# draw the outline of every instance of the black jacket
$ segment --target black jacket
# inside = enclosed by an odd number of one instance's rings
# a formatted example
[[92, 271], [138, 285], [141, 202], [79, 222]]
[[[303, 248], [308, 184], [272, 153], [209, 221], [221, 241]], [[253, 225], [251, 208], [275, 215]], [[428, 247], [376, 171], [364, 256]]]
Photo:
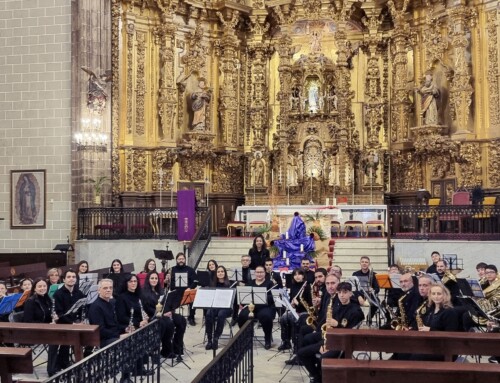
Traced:
[[[304, 282], [300, 283], [293, 283], [290, 289], [290, 297], [292, 301], [295, 296], [299, 304], [297, 307], [295, 307], [297, 313], [301, 313], [306, 312], [306, 308], [303, 305], [298, 294], [304, 283]], [[307, 284], [303, 291], [302, 296], [303, 300], [305, 300], [308, 305], [312, 307], [312, 300], [310, 284]]]
[[120, 330], [115, 312], [115, 299], [112, 299], [108, 302], [99, 297], [90, 305], [88, 316], [89, 322], [90, 324], [99, 326], [100, 338], [101, 344], [111, 339], [119, 338], [120, 334]]
[[26, 323], [50, 323], [52, 320], [51, 312], [52, 306], [52, 301], [48, 295], [41, 296], [37, 294], [35, 294], [27, 300], [24, 305], [24, 314], [23, 321]]
[[255, 249], [252, 247], [249, 251], [248, 255], [251, 257], [250, 269], [255, 270], [257, 266], [264, 266], [265, 264], [265, 260], [270, 257], [270, 254], [268, 249], [262, 249], [260, 252]]
[[[195, 270], [187, 265], [181, 266], [175, 265], [177, 266], [172, 267], [171, 272], [171, 277], [170, 290], [176, 290], [176, 283], [179, 284], [178, 277], [176, 280], [176, 274], [187, 273], [188, 277], [188, 284], [187, 288], [194, 289], [197, 285], [197, 276]], [[186, 287], [182, 287], [181, 289], [186, 289]]]
[[82, 314], [83, 306], [78, 310], [74, 313], [68, 314], [70, 315], [65, 315], [70, 308], [79, 300], [85, 297], [81, 291], [76, 288], [75, 287], [71, 293], [64, 285], [57, 290], [54, 294], [53, 298], [55, 302], [55, 308], [58, 319], [57, 324], [71, 324], [78, 320], [81, 320]]
[[121, 292], [116, 301], [116, 313], [118, 320], [119, 327], [121, 332], [125, 332], [125, 331], [130, 324], [131, 314], [131, 310], [134, 310], [133, 314], [132, 323], [135, 328], [139, 328], [140, 323], [142, 320], [141, 304], [139, 303], [140, 299], [139, 295], [129, 291]]

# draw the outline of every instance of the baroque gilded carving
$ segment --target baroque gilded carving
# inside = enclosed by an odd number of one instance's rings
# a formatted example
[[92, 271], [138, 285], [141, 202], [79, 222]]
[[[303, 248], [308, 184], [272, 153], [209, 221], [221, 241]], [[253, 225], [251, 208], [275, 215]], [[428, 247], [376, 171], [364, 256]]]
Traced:
[[500, 187], [500, 139], [495, 139], [490, 142], [488, 148], [488, 164], [487, 168], [489, 184], [490, 187]]
[[482, 158], [481, 153], [480, 144], [475, 142], [470, 142], [466, 143], [461, 143], [458, 162], [460, 171], [460, 176], [458, 180], [459, 184], [460, 185], [467, 188], [473, 188], [474, 186], [482, 184], [482, 168], [481, 164]]
[[214, 158], [213, 169], [213, 177], [212, 192], [217, 193], [243, 193], [243, 172], [241, 171], [244, 166], [243, 156], [234, 155], [221, 155]]
[[147, 155], [145, 150], [127, 149], [125, 152], [125, 159], [126, 167], [125, 171], [126, 183], [126, 190], [129, 191], [143, 192], [146, 188], [147, 172]]
[[159, 150], [154, 151], [152, 161], [152, 191], [160, 191], [160, 175], [162, 175], [162, 190], [170, 190], [173, 186], [172, 179], [173, 181], [173, 167], [177, 161], [178, 156], [176, 152], [172, 150], [159, 149]]
[[190, 74], [194, 72], [198, 73], [200, 75], [205, 75], [205, 64], [207, 57], [208, 52], [208, 48], [203, 45], [203, 28], [202, 23], [199, 19], [193, 32], [190, 32], [187, 38], [187, 53], [182, 57], [181, 61], [186, 67], [186, 73]]
[[487, 24], [488, 46], [488, 70], [487, 74], [489, 98], [489, 106], [490, 122], [493, 126], [500, 127], [500, 76], [498, 56], [498, 20], [497, 11], [492, 11], [487, 14]]
[[146, 76], [145, 69], [146, 41], [146, 33], [142, 31], [137, 31], [136, 35], [137, 45], [137, 52], [136, 63], [137, 67], [136, 74], [135, 99], [135, 130], [137, 135], [144, 135], [145, 131], [145, 96], [146, 92], [145, 77]]

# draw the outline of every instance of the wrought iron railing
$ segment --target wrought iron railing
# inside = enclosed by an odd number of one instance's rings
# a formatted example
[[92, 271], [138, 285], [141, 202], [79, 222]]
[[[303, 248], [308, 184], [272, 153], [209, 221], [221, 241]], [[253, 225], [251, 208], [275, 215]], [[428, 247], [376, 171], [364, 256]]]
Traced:
[[210, 242], [211, 238], [211, 211], [207, 210], [195, 234], [188, 247], [189, 255], [189, 265], [196, 270]]
[[440, 205], [436, 206], [420, 205], [390, 205], [388, 210], [389, 218], [389, 235], [393, 238], [424, 239], [451, 239], [474, 240], [500, 240], [500, 205]]
[[[130, 335], [96, 351], [79, 362], [44, 381], [46, 383], [93, 383], [108, 382], [117, 383], [125, 376], [134, 382], [149, 383], [160, 383], [160, 365], [156, 362], [160, 360], [160, 349], [161, 343], [159, 321], [154, 321], [135, 331]], [[152, 375], [141, 375], [137, 368], [154, 371]]]
[[[92, 239], [97, 240], [120, 239], [146, 239], [150, 238], [173, 239], [177, 238], [177, 207], [166, 207], [161, 209], [149, 208], [82, 208], [78, 210], [78, 239]], [[207, 207], [199, 207], [196, 212], [196, 227], [199, 227], [207, 210]]]
[[192, 383], [253, 383], [253, 342], [254, 330], [252, 321], [247, 321], [243, 327], [238, 331], [228, 344], [195, 378]]

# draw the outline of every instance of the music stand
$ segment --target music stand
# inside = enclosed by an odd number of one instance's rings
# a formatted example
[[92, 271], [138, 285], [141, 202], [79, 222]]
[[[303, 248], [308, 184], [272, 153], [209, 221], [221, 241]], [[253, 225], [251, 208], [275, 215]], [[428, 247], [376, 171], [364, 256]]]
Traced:
[[237, 268], [233, 268], [232, 270], [228, 271], [228, 279], [232, 281], [243, 282], [243, 272], [241, 267]]
[[376, 274], [375, 276], [377, 280], [379, 287], [384, 289], [388, 289], [393, 288], [389, 274]]
[[210, 284], [210, 274], [208, 271], [204, 271], [198, 270], [197, 273], [198, 281], [200, 286], [203, 287], [208, 287]]
[[397, 273], [392, 273], [394, 274], [389, 274], [389, 277], [391, 281], [391, 285], [394, 287], [392, 288], [401, 289], [400, 282], [401, 274]]
[[470, 315], [480, 317], [489, 320], [496, 320], [491, 316], [486, 313], [477, 303], [472, 297], [456, 297], [461, 303], [462, 305], [466, 307], [470, 314]]
[[75, 302], [68, 310], [67, 312], [62, 315], [63, 316], [68, 316], [74, 313], [76, 315], [81, 308], [83, 311], [83, 307], [87, 304], [87, 297], [84, 297]]
[[167, 269], [166, 265], [169, 263], [167, 262], [174, 259], [173, 251], [169, 250], [168, 249], [168, 244], [166, 245], [167, 249], [165, 250], [153, 250], [155, 257], [156, 258], [161, 260], [162, 268], [161, 272], [166, 273]]
[[69, 236], [68, 238], [68, 243], [64, 244], [58, 244], [52, 249], [55, 250], [60, 251], [60, 252], [65, 254], [66, 259], [67, 261], [67, 253], [70, 251], [74, 251], [74, 250], [73, 246], [69, 243]]
[[484, 293], [480, 284], [479, 280], [475, 279], [467, 279], [467, 281], [469, 284], [471, 288], [472, 294], [469, 294], [477, 298], [485, 298]]
[[459, 290], [463, 296], [475, 296], [471, 286], [467, 280], [468, 279], [462, 278], [457, 278], [457, 284], [459, 288]]
[[[193, 308], [212, 309], [230, 309], [232, 308], [235, 296], [235, 290], [230, 288], [199, 288], [193, 303]], [[214, 334], [217, 321], [215, 317], [212, 324], [212, 333]], [[216, 356], [216, 351], [217, 350], [213, 349], [213, 358], [217, 357]]]

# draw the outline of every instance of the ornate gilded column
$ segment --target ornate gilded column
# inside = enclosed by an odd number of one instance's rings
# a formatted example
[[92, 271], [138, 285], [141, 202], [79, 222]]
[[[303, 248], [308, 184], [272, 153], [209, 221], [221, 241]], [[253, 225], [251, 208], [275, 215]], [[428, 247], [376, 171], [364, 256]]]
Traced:
[[391, 37], [393, 80], [392, 88], [391, 117], [391, 126], [390, 139], [393, 144], [393, 148], [403, 148], [409, 146], [409, 123], [411, 107], [411, 103], [408, 96], [408, 73], [407, 62], [408, 40], [410, 34], [408, 24], [405, 17], [409, 0], [404, 0], [402, 7], [398, 9], [393, 0], [389, 0], [387, 4], [389, 8], [394, 24], [394, 28]]
[[487, 74], [489, 98], [489, 123], [490, 121], [489, 131], [497, 137], [500, 126], [500, 77], [498, 57], [498, 14], [497, 10], [495, 10], [487, 13], [487, 25], [486, 23], [488, 40], [487, 46], [488, 50], [488, 65]]
[[175, 142], [174, 131], [175, 133], [176, 119], [175, 119], [178, 100], [177, 97], [177, 91], [175, 81], [175, 65], [174, 61], [175, 47], [175, 38], [176, 26], [173, 22], [173, 8], [168, 11], [164, 10], [161, 16], [161, 24], [153, 30], [155, 42], [159, 47], [159, 95], [157, 103], [160, 120], [161, 141]]
[[456, 132], [453, 136], [453, 138], [462, 140], [467, 139], [471, 139], [475, 137], [469, 128], [469, 118], [472, 99], [473, 88], [471, 84], [471, 78], [469, 64], [466, 57], [469, 45], [469, 39], [468, 34], [474, 23], [475, 14], [475, 10], [466, 6], [464, 0], [460, 0], [460, 4], [452, 8], [448, 11], [451, 42], [453, 50], [454, 66], [454, 74], [452, 82], [450, 86], [450, 103], [452, 114], [456, 128]]
[[225, 16], [220, 12], [216, 12], [223, 27], [223, 36], [220, 41], [217, 51], [220, 55], [220, 63], [219, 67], [222, 79], [219, 88], [219, 106], [220, 124], [222, 131], [219, 143], [226, 147], [235, 148], [238, 144], [238, 132], [237, 128], [238, 124], [238, 73], [240, 66], [237, 52], [240, 43], [236, 35], [236, 28], [239, 18], [239, 12], [235, 10], [226, 9]]

